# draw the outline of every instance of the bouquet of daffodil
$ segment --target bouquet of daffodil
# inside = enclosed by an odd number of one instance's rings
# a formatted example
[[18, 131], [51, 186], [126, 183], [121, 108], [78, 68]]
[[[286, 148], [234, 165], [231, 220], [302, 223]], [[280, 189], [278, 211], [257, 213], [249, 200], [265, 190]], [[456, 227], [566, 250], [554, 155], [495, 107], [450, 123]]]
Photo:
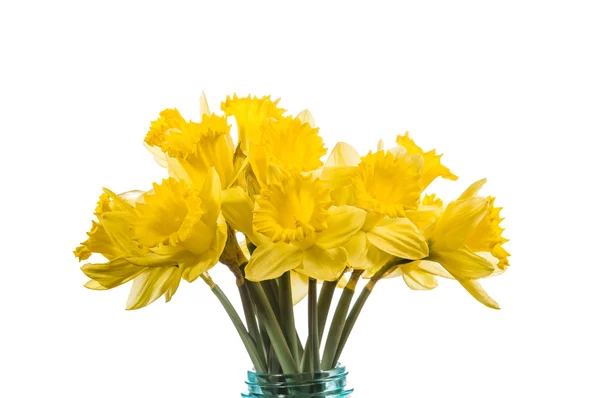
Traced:
[[[164, 295], [167, 302], [175, 295], [182, 278], [190, 283], [200, 279], [211, 289], [231, 318], [257, 372], [291, 374], [334, 369], [357, 319], [375, 285], [383, 278], [401, 277], [410, 289], [427, 290], [437, 287], [437, 276], [456, 280], [473, 297], [491, 309], [499, 306], [481, 287], [479, 279], [502, 273], [508, 266], [500, 215], [492, 197], [477, 196], [485, 180], [474, 182], [457, 199], [445, 205], [436, 195], [423, 192], [438, 177], [457, 180], [433, 149], [425, 152], [406, 134], [397, 136], [396, 146], [386, 151], [380, 141], [376, 150], [361, 157], [349, 144], [337, 143], [324, 163], [321, 159], [328, 153], [311, 114], [306, 110], [293, 117], [268, 97], [234, 96], [221, 103], [222, 115], [210, 113], [205, 96], [201, 101], [201, 121], [186, 121], [176, 109], [165, 109], [151, 125], [144, 141], [158, 163], [166, 168], [170, 176], [147, 191], [131, 191], [118, 194], [106, 188], [100, 196], [88, 238], [74, 252], [81, 262], [97, 252], [107, 261], [86, 263], [80, 268], [90, 280], [84, 285], [91, 290], [108, 290], [133, 280], [127, 304], [129, 310], [142, 308]], [[231, 270], [240, 293], [245, 323], [208, 273], [220, 262]], [[309, 337], [304, 341], [297, 335], [294, 306], [307, 296]], [[327, 335], [324, 330], [337, 286], [342, 290]], [[362, 277], [368, 281], [351, 307], [356, 285]], [[237, 143], [230, 137], [231, 116], [237, 127]]]

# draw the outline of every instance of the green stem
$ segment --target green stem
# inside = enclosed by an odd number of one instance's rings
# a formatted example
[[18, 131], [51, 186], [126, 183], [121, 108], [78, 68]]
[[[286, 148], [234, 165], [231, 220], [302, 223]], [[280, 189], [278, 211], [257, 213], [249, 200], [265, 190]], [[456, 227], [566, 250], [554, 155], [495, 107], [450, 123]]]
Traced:
[[319, 341], [321, 343], [324, 332], [325, 327], [331, 304], [338, 281], [325, 281], [321, 289], [319, 297], [317, 306], [318, 318], [318, 331]]
[[281, 327], [286, 338], [288, 345], [291, 349], [292, 354], [296, 363], [300, 360], [297, 339], [294, 315], [291, 285], [290, 272], [288, 271], [281, 276], [279, 280], [279, 296], [280, 318]]
[[[300, 338], [298, 334], [297, 329], [295, 333], [296, 344], [298, 352], [298, 357], [299, 359], [303, 357], [304, 351], [304, 349]], [[298, 361], [297, 362], [298, 364]]]
[[[325, 281], [321, 289], [319, 296], [317, 307], [318, 318], [319, 346], [321, 345], [325, 327], [331, 304], [338, 282], [343, 277], [343, 273], [337, 281]], [[310, 341], [308, 337], [305, 346], [304, 355], [303, 353], [300, 367], [303, 372], [309, 372], [309, 367], [308, 354], [310, 350]]]
[[243, 308], [247, 326], [250, 335], [255, 343], [257, 349], [262, 360], [266, 363], [267, 353], [264, 346], [260, 333], [257, 322], [253, 304], [250, 298], [248, 287], [246, 283], [242, 284], [244, 285], [238, 286], [242, 303]]
[[267, 298], [263, 289], [260, 284], [252, 282], [247, 282], [252, 296], [256, 305], [257, 314], [269, 336], [273, 348], [284, 373], [297, 373], [297, 366], [274, 312]]
[[280, 374], [281, 372], [281, 368], [277, 359], [273, 346], [270, 346], [268, 360], [268, 373], [271, 374]]
[[262, 342], [263, 340], [263, 344], [265, 355], [267, 365], [268, 364], [270, 363], [268, 359], [271, 351], [271, 343], [269, 339], [268, 334], [264, 326], [263, 322], [259, 319], [258, 321], [261, 338]]
[[346, 344], [356, 322], [366, 302], [377, 282], [387, 274], [395, 269], [399, 265], [414, 261], [412, 260], [407, 260], [396, 258], [394, 258], [387, 263], [372, 277], [364, 288], [356, 301], [345, 322], [338, 346], [333, 359], [333, 363], [337, 363]]
[[368, 288], [368, 284], [362, 291], [349, 314], [344, 326], [336, 352], [333, 358], [333, 363], [337, 363], [339, 359], [351, 332], [362, 309], [366, 301], [371, 293], [373, 286], [369, 287]]
[[278, 286], [274, 280], [268, 280], [260, 282], [263, 291], [267, 298], [269, 303], [275, 314], [278, 321], [281, 319], [279, 317], [281, 312], [280, 311], [278, 299], [279, 295], [278, 290]]
[[[278, 300], [279, 296], [277, 284], [274, 280], [266, 280], [259, 283], [267, 299], [268, 303], [270, 307], [273, 311], [276, 319], [279, 326], [282, 327], [281, 322], [280, 316], [281, 312]], [[270, 355], [269, 366], [269, 373], [277, 373], [280, 368], [277, 355], [273, 355], [271, 351]], [[270, 347], [273, 344], [269, 344]]]
[[354, 295], [356, 284], [363, 270], [354, 270], [351, 275], [350, 279], [343, 290], [331, 323], [324, 351], [323, 358], [321, 365], [322, 369], [331, 369], [336, 365], [333, 361], [341, 336], [353, 295]]
[[320, 371], [319, 345], [318, 334], [318, 324], [317, 301], [317, 281], [311, 277], [309, 280], [308, 303], [308, 324], [310, 347], [310, 372], [315, 373]]
[[223, 306], [233, 323], [252, 361], [255, 368], [258, 372], [266, 372], [266, 365], [261, 358], [255, 345], [250, 335], [247, 331], [242, 321], [229, 300], [219, 286], [213, 283], [211, 286], [211, 290], [219, 300]]

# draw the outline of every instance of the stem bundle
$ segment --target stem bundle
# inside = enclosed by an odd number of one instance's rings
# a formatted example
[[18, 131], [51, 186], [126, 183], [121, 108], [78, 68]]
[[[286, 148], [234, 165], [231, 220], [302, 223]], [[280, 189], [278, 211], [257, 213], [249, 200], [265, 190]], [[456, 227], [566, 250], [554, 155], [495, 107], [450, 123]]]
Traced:
[[399, 265], [409, 261], [398, 258], [391, 260], [372, 276], [350, 309], [358, 280], [364, 271], [354, 270], [344, 288], [334, 313], [327, 337], [322, 360], [320, 356], [320, 343], [324, 335], [325, 326], [338, 281], [328, 281], [324, 282], [317, 300], [317, 281], [309, 277], [308, 288], [308, 338], [303, 348], [296, 329], [292, 297], [291, 277], [289, 271], [276, 280], [260, 282], [251, 282], [243, 277], [245, 263], [235, 271], [245, 317], [247, 328], [226, 296], [206, 273], [202, 277], [222, 304], [233, 323], [257, 371], [263, 373], [280, 373], [291, 374], [301, 372], [317, 372], [335, 367], [363, 308], [376, 283]]

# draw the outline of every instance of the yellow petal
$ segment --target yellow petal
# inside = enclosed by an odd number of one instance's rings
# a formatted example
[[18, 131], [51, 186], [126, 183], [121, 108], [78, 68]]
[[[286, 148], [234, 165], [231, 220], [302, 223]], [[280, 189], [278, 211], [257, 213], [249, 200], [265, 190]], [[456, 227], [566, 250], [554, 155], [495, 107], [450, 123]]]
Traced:
[[239, 149], [235, 151], [237, 156], [237, 154], [241, 155], [234, 160], [234, 167], [235, 171], [233, 179], [226, 185], [223, 185], [223, 188], [226, 189], [231, 187], [236, 184], [244, 188], [248, 185], [244, 175], [248, 172], [249, 160]]
[[364, 265], [366, 264], [367, 249], [369, 244], [366, 233], [362, 231], [358, 231], [344, 246], [348, 254], [348, 266], [352, 268], [361, 269], [368, 268]]
[[408, 287], [414, 290], [430, 290], [435, 288], [438, 284], [437, 280], [434, 275], [430, 274], [426, 272], [415, 269], [416, 270], [409, 271], [403, 274], [403, 278]]
[[126, 310], [132, 310], [141, 308], [151, 303], [167, 292], [173, 285], [178, 284], [181, 277], [179, 268], [173, 266], [171, 267], [162, 267], [150, 268], [145, 271], [135, 279], [130, 292], [127, 303]]
[[469, 186], [461, 195], [458, 199], [458, 200], [465, 199], [476, 196], [480, 190], [487, 181], [488, 180], [484, 178], [477, 181]]
[[[340, 141], [333, 149], [326, 162], [324, 167], [320, 171], [319, 177], [325, 182], [329, 188], [336, 191], [332, 193], [332, 197], [337, 196], [334, 199], [338, 204], [347, 203], [344, 199], [348, 194], [344, 188], [350, 185], [357, 166], [360, 162], [360, 155], [350, 145]], [[341, 195], [343, 198], [336, 198]]]
[[443, 202], [433, 194], [424, 196], [418, 210], [414, 210], [406, 211], [406, 217], [412, 221], [421, 231], [428, 231], [431, 226], [438, 220], [443, 212]]
[[292, 293], [292, 299], [294, 305], [298, 304], [303, 298], [307, 296], [308, 292], [308, 278], [304, 275], [298, 273], [294, 271], [291, 271], [290, 274]]
[[121, 197], [121, 196], [106, 188], [103, 188], [103, 192], [107, 195], [107, 197], [111, 199], [110, 206], [112, 211], [119, 211], [127, 213], [132, 214], [134, 213], [134, 209], [131, 203]]
[[197, 256], [191, 256], [179, 262], [181, 268], [183, 273], [183, 277], [187, 282], [192, 282], [198, 278], [202, 274], [208, 271], [217, 264], [226, 244], [227, 238], [227, 225], [223, 217], [219, 216], [216, 233], [211, 245], [208, 250], [203, 252]]
[[329, 215], [327, 219], [327, 228], [316, 234], [316, 241], [318, 245], [326, 249], [338, 247], [349, 241], [351, 237], [359, 231], [365, 222], [366, 214], [364, 210], [349, 206], [338, 206], [329, 208]]
[[167, 156], [160, 148], [155, 146], [151, 146], [146, 143], [144, 143], [145, 148], [152, 154], [156, 163], [160, 166], [166, 168], [168, 167]]
[[426, 260], [420, 260], [417, 265], [417, 267], [431, 274], [449, 279], [454, 279], [454, 277], [439, 264], [435, 262]]
[[253, 253], [248, 264], [245, 269], [247, 279], [253, 281], [261, 281], [280, 277], [282, 274], [299, 266], [302, 260], [302, 252], [294, 245], [282, 242], [274, 243], [268, 242], [257, 247]]
[[165, 301], [168, 302], [170, 301], [180, 285], [181, 277], [176, 277], [175, 279], [174, 277], [172, 283], [170, 283], [165, 293]]
[[101, 285], [96, 281], [94, 280], [90, 280], [84, 284], [84, 288], [85, 287], [91, 290], [106, 290], [108, 289]]
[[201, 95], [200, 102], [200, 111], [201, 115], [207, 114], [205, 115], [210, 115], [210, 111], [207, 99], [204, 90]]
[[106, 263], [98, 264], [89, 263], [82, 266], [81, 269], [85, 275], [99, 283], [102, 286], [107, 289], [111, 289], [127, 282], [134, 278], [145, 270], [145, 268], [133, 265], [124, 259], [117, 259]]
[[119, 247], [120, 252], [126, 257], [130, 256], [135, 257], [143, 256], [148, 253], [148, 250], [141, 249], [134, 241], [133, 233], [129, 222], [131, 219], [131, 214], [119, 211], [102, 214], [101, 221], [112, 242]]
[[489, 276], [495, 271], [495, 267], [485, 259], [471, 252], [466, 247], [450, 252], [440, 252], [432, 253], [429, 259], [440, 264], [453, 276], [457, 279], [477, 279]]
[[211, 168], [208, 173], [206, 180], [200, 192], [200, 197], [202, 200], [201, 207], [203, 211], [203, 220], [207, 225], [211, 225], [215, 223], [217, 218], [221, 211], [221, 201], [222, 197], [221, 190], [221, 182], [218, 174], [214, 168]]
[[315, 128], [316, 126], [315, 120], [311, 112], [307, 109], [305, 109], [298, 114], [297, 117], [302, 123], [307, 123], [311, 126], [309, 127]]
[[[169, 174], [169, 177], [184, 181], [190, 185], [194, 185], [194, 181], [201, 179], [194, 175], [190, 176], [190, 173], [193, 173], [193, 168], [188, 164], [187, 160], [181, 159], [172, 158], [167, 155], [166, 158], [167, 166]], [[189, 174], [186, 169], [190, 170]], [[201, 178], [205, 177], [203, 174]]]
[[367, 232], [367, 237], [372, 244], [382, 250], [394, 256], [406, 259], [420, 259], [425, 257], [429, 254], [427, 242], [418, 229], [411, 221], [406, 218], [400, 218], [387, 221], [384, 225], [379, 225]]
[[465, 244], [466, 239], [474, 230], [485, 214], [487, 209], [488, 204], [484, 197], [473, 197], [451, 202], [440, 217], [430, 238], [432, 242], [432, 251], [451, 251]]
[[[101, 220], [108, 234], [113, 242], [118, 246], [121, 253], [126, 260], [134, 265], [139, 266], [159, 267], [177, 264], [177, 260], [169, 253], [165, 254], [152, 252], [147, 248], [142, 248], [136, 243], [131, 226], [132, 215], [124, 212], [110, 212], [102, 215]], [[178, 252], [184, 248], [177, 248]]]
[[305, 251], [301, 265], [296, 271], [309, 277], [321, 280], [329, 281], [333, 281], [338, 279], [346, 268], [347, 260], [347, 253], [345, 249], [340, 247], [329, 249], [325, 249], [315, 245], [311, 248]]
[[252, 225], [254, 204], [248, 194], [240, 187], [234, 187], [223, 191], [222, 196], [222, 210], [225, 218], [232, 228], [246, 235], [255, 243], [252, 238], [253, 234], [253, 227]]
[[[366, 268], [374, 270], [378, 270], [393, 257], [391, 254], [385, 252], [369, 242], [367, 246], [367, 254], [365, 260], [365, 266], [362, 268]], [[356, 268], [361, 270], [361, 266]]]
[[[363, 278], [371, 278], [376, 272], [380, 270], [382, 266], [386, 264], [393, 256], [390, 254], [385, 252], [369, 242], [367, 238], [367, 249], [366, 254], [362, 262], [357, 263], [351, 268], [358, 269], [363, 269], [367, 271], [363, 274]], [[392, 273], [385, 276], [388, 277], [392, 277]], [[400, 272], [393, 276], [398, 276], [402, 273]]]
[[[503, 267], [501, 266], [506, 264], [501, 264], [501, 260], [500, 260], [489, 252], [476, 252], [474, 253], [484, 258], [488, 261], [495, 267], [495, 271], [489, 276], [494, 276], [499, 275], [505, 272], [506, 271], [506, 267], [502, 268]], [[468, 248], [471, 250], [473, 249]]]
[[360, 156], [358, 152], [350, 145], [344, 142], [338, 142], [334, 147], [331, 152], [325, 164], [325, 167], [342, 166], [349, 166], [353, 167], [357, 166], [360, 162]]
[[488, 295], [486, 291], [482, 288], [479, 282], [475, 280], [466, 280], [464, 281], [459, 281], [466, 290], [476, 299], [483, 304], [490, 308], [499, 310], [500, 308], [499, 304], [492, 298]]

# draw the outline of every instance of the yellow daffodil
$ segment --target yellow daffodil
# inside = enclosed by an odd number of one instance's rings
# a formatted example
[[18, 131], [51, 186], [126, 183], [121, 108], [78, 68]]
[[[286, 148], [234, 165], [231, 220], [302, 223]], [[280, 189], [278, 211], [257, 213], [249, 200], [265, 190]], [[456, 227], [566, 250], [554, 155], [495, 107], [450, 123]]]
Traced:
[[336, 280], [341, 274], [347, 265], [347, 252], [342, 246], [364, 225], [365, 212], [357, 208], [346, 206], [332, 207], [328, 191], [323, 182], [309, 175], [279, 169], [275, 167], [270, 168], [268, 183], [261, 191], [261, 195], [256, 202], [251, 226], [246, 220], [251, 207], [251, 201], [238, 190], [225, 193], [224, 212], [227, 218], [233, 220], [233, 224], [258, 245], [246, 268], [246, 277], [251, 280], [262, 280], [275, 278], [290, 270], [295, 270], [299, 273], [314, 278], [324, 280]]
[[417, 209], [423, 188], [422, 183], [423, 157], [419, 154], [409, 155], [403, 147], [395, 147], [388, 151], [381, 149], [375, 152], [371, 152], [362, 158], [350, 145], [343, 143], [338, 143], [334, 148], [320, 174], [332, 190], [333, 199], [338, 204], [349, 204], [393, 218], [403, 217], [406, 209]]
[[[176, 290], [182, 277], [190, 283], [217, 263], [226, 241], [227, 227], [220, 211], [221, 186], [217, 172], [211, 168], [201, 190], [191, 189], [185, 181], [179, 181], [172, 178], [165, 180], [160, 184], [154, 184], [154, 189], [141, 195], [134, 201], [128, 201], [107, 189], [102, 197], [103, 211], [97, 213], [99, 221], [95, 232], [83, 245], [87, 250], [97, 252], [109, 259], [109, 263], [95, 264], [84, 264], [82, 271], [93, 280], [88, 286], [99, 289], [110, 289], [134, 278], [134, 282], [128, 301], [127, 309], [141, 308], [165, 294], [168, 302]], [[105, 245], [100, 247], [87, 243], [101, 230]], [[77, 248], [76, 254], [85, 259], [84, 249]]]
[[[332, 190], [332, 196], [336, 204], [353, 204], [368, 211], [365, 222], [359, 231], [344, 245], [349, 255], [349, 266], [356, 269], [367, 269], [375, 271], [394, 256], [410, 259], [419, 259], [428, 255], [427, 243], [418, 229], [408, 219], [399, 217], [404, 211], [404, 206], [411, 207], [417, 206], [412, 197], [420, 195], [419, 180], [419, 155], [407, 159], [401, 149], [387, 152], [382, 150], [370, 154], [361, 159], [359, 154], [347, 143], [338, 143], [334, 148], [320, 174]], [[413, 189], [402, 190], [410, 184], [402, 183], [403, 179], [412, 181]]]
[[226, 116], [234, 116], [236, 121], [238, 132], [238, 141], [242, 151], [247, 154], [250, 148], [251, 143], [259, 144], [261, 135], [260, 127], [269, 119], [279, 119], [286, 110], [278, 107], [279, 99], [272, 101], [268, 95], [261, 98], [250, 96], [241, 98], [234, 95], [233, 98], [229, 97], [221, 104], [221, 108], [224, 112]]
[[304, 117], [310, 121], [305, 123], [300, 117], [282, 117], [278, 119], [268, 119], [260, 128], [262, 133], [258, 142], [251, 144], [249, 157], [253, 172], [261, 186], [266, 184], [268, 165], [275, 165], [287, 170], [293, 170], [305, 172], [315, 170], [323, 164], [320, 159], [327, 151], [324, 146], [322, 138], [318, 135], [319, 129], [311, 126], [309, 114], [304, 113]]
[[421, 181], [423, 164], [421, 155], [397, 155], [390, 151], [378, 151], [369, 154], [362, 158], [353, 177], [352, 184], [356, 197], [356, 205], [366, 210], [371, 210], [379, 214], [395, 217], [404, 216], [405, 209], [417, 209], [422, 189]]
[[[82, 271], [91, 279], [85, 285], [88, 289], [97, 290], [107, 290], [123, 284], [134, 279], [134, 284], [131, 290], [127, 304], [127, 309], [135, 309], [140, 308], [155, 300], [164, 294], [168, 302], [177, 289], [181, 278], [179, 269], [175, 266], [149, 268], [132, 264], [124, 257], [123, 247], [113, 240], [105, 228], [104, 215], [114, 211], [122, 211], [134, 205], [136, 197], [143, 193], [138, 191], [119, 195], [119, 200], [113, 200], [114, 193], [102, 193], [95, 212], [99, 222], [93, 222], [92, 230], [88, 235], [88, 240], [75, 250], [75, 254], [79, 257], [80, 261], [88, 258], [93, 253], [99, 253], [110, 261], [103, 263], [88, 263], [82, 266]], [[109, 232], [111, 227], [109, 221]]]
[[467, 291], [479, 301], [491, 308], [499, 308], [498, 304], [484, 291], [477, 280], [501, 272], [508, 264], [507, 258], [509, 254], [503, 249], [502, 244], [507, 241], [501, 236], [502, 230], [499, 226], [499, 209], [493, 207], [493, 200], [484, 198], [476, 195], [486, 180], [480, 180], [470, 186], [456, 201], [452, 202], [436, 217], [438, 202], [429, 204], [429, 208], [407, 213], [408, 217], [423, 230], [425, 237], [429, 240], [430, 253], [426, 260], [439, 264], [446, 270], [449, 275], [445, 275], [432, 267], [427, 268], [429, 263], [417, 264], [408, 264], [405, 269], [410, 271], [416, 267], [425, 268], [425, 272], [441, 276], [450, 276], [460, 282]]
[[171, 176], [186, 181], [199, 189], [203, 184], [207, 174], [212, 167], [216, 169], [224, 188], [233, 182], [235, 175], [233, 157], [234, 149], [230, 133], [230, 128], [225, 117], [204, 113], [200, 123], [185, 120], [176, 109], [168, 109], [160, 112], [160, 118], [152, 122], [145, 139], [146, 144], [151, 148], [158, 148], [165, 154], [162, 158], [153, 151], [160, 164], [167, 166]]
[[431, 183], [434, 180], [438, 177], [440, 177], [451, 180], [457, 180], [458, 177], [451, 172], [447, 167], [441, 164], [441, 155], [437, 155], [435, 149], [425, 152], [410, 138], [407, 131], [403, 136], [398, 135], [396, 141], [398, 145], [406, 149], [408, 155], [418, 154], [423, 157], [423, 167], [422, 178], [421, 180], [423, 189], [427, 188]]
[[363, 158], [348, 144], [340, 142], [334, 148], [321, 172], [321, 177], [330, 184], [334, 201], [354, 204], [360, 207], [393, 217], [403, 216], [405, 210], [413, 210], [417, 208], [419, 199], [423, 191], [435, 178], [440, 177], [452, 180], [458, 179], [447, 167], [441, 164], [441, 155], [437, 155], [435, 150], [424, 152], [407, 134], [403, 136], [397, 136], [397, 146], [385, 151], [381, 139], [375, 153], [370, 153]]

